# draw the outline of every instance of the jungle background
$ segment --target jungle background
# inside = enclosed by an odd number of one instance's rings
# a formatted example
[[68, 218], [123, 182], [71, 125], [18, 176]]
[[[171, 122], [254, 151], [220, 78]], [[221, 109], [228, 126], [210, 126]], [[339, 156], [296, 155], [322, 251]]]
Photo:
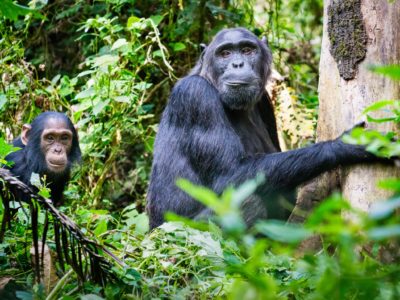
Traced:
[[[20, 208], [0, 247], [0, 299], [215, 299], [399, 299], [400, 293], [397, 238], [400, 232], [396, 210], [400, 204], [400, 183], [395, 178], [381, 182], [381, 186], [394, 192], [393, 198], [375, 205], [369, 213], [356, 210], [337, 193], [320, 204], [303, 225], [293, 225], [271, 220], [260, 223], [249, 231], [245, 229], [240, 216], [238, 203], [254, 190], [261, 179], [256, 179], [235, 190], [229, 190], [221, 196], [186, 182], [180, 182], [181, 188], [216, 211], [217, 222], [206, 224], [181, 220], [176, 216], [169, 216], [170, 222], [149, 233], [147, 216], [144, 211], [146, 190], [150, 172], [153, 144], [158, 122], [173, 85], [191, 69], [205, 44], [222, 28], [241, 26], [267, 38], [274, 57], [274, 83], [270, 88], [274, 98], [282, 142], [285, 150], [313, 143], [318, 110], [318, 74], [322, 29], [323, 4], [321, 0], [215, 1], [54, 0], [19, 1], [17, 5], [10, 0], [0, 2], [0, 135], [0, 160], [10, 151], [6, 145], [19, 135], [23, 123], [28, 123], [43, 110], [65, 111], [78, 128], [83, 161], [74, 171], [72, 179], [65, 193], [66, 203], [59, 209], [74, 220], [88, 237], [107, 247], [127, 265], [111, 269], [117, 277], [101, 287], [89, 280], [82, 282], [74, 272], [62, 272], [57, 261], [51, 286], [35, 283], [30, 253], [32, 235], [29, 216]], [[358, 132], [353, 140], [381, 140], [380, 148], [392, 149], [390, 154], [400, 154], [398, 143], [389, 138]], [[300, 253], [298, 244], [315, 233], [321, 237], [322, 249], [318, 252]], [[399, 67], [376, 70], [396, 80], [400, 79]], [[52, 250], [54, 233], [49, 230], [47, 244]], [[39, 212], [39, 226], [44, 224], [44, 211]], [[395, 108], [393, 121], [399, 121], [399, 110]], [[384, 103], [369, 109], [374, 110], [384, 107]]]

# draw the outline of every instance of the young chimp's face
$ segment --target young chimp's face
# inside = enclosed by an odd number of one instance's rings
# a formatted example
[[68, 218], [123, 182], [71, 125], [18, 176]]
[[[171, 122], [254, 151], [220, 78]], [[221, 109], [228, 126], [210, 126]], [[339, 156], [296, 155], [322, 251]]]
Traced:
[[71, 151], [73, 134], [63, 120], [54, 118], [49, 118], [46, 122], [45, 127], [42, 133], [41, 138], [41, 150], [44, 155], [46, 163], [48, 170], [54, 173], [63, 173], [68, 166], [68, 155]]

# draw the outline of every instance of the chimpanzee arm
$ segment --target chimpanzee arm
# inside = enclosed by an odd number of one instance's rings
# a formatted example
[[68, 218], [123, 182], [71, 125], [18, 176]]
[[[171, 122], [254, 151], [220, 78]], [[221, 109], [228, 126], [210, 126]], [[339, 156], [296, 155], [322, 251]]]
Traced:
[[160, 129], [163, 129], [168, 123], [168, 131], [175, 130], [175, 136], [179, 136], [179, 153], [183, 155], [190, 164], [185, 168], [191, 168], [201, 179], [202, 185], [212, 186], [214, 181], [222, 174], [226, 174], [230, 173], [232, 164], [236, 165], [245, 154], [239, 138], [232, 127], [227, 118], [220, 100], [218, 92], [207, 80], [199, 76], [189, 76], [179, 81], [172, 91], [170, 101], [165, 111]]
[[165, 211], [171, 211], [187, 217], [194, 217], [203, 211], [204, 207], [177, 188], [175, 183], [178, 178], [185, 178], [197, 184], [209, 187], [219, 193], [223, 191], [229, 184], [238, 185], [260, 173], [266, 174], [266, 184], [260, 188], [260, 192], [267, 194], [293, 188], [325, 171], [329, 170], [341, 164], [355, 163], [370, 160], [373, 156], [365, 151], [362, 147], [345, 144], [339, 140], [324, 142], [305, 148], [282, 153], [264, 154], [249, 157], [246, 153], [241, 142], [240, 138], [227, 118], [217, 90], [206, 80], [199, 76], [188, 76], [177, 83], [173, 90], [168, 104], [161, 120], [155, 146], [153, 166], [148, 195], [148, 202], [147, 209], [150, 214], [151, 228], [161, 225]]
[[256, 158], [248, 158], [241, 161], [238, 167], [230, 175], [219, 178], [218, 182], [216, 186], [216, 190], [223, 190], [227, 183], [236, 185], [247, 179], [253, 178], [259, 173], [264, 174], [266, 178], [266, 185], [260, 189], [264, 192], [270, 192], [295, 189], [299, 185], [315, 177], [324, 172], [332, 169], [340, 165], [346, 165], [379, 160], [372, 154], [367, 152], [364, 147], [346, 144], [339, 139], [318, 143], [308, 147], [289, 151], [262, 155]]
[[166, 111], [167, 123], [183, 130], [186, 134], [180, 141], [180, 150], [190, 163], [190, 167], [202, 178], [201, 183], [221, 192], [229, 184], [237, 185], [248, 179], [254, 178], [259, 172], [266, 176], [266, 183], [263, 191], [268, 192], [292, 189], [324, 172], [332, 169], [341, 164], [345, 165], [370, 161], [377, 159], [362, 147], [343, 143], [340, 139], [318, 143], [305, 148], [283, 152], [247, 157], [241, 144], [240, 140], [227, 119], [217, 91], [213, 86], [200, 76], [190, 76], [180, 81], [174, 89]]

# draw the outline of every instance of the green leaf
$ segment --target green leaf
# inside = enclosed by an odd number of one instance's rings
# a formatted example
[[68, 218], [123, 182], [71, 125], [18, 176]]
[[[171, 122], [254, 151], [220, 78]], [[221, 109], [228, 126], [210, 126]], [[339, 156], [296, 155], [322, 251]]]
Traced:
[[373, 240], [381, 240], [389, 238], [396, 237], [400, 236], [400, 225], [389, 225], [391, 226], [379, 227], [375, 228], [368, 231], [367, 234], [368, 237]]
[[115, 42], [114, 43], [111, 48], [111, 50], [115, 50], [127, 45], [128, 45], [128, 43], [126, 39], [124, 38], [120, 38], [122, 39], [119, 39]]
[[96, 116], [101, 112], [102, 112], [105, 107], [109, 104], [109, 100], [104, 100], [106, 101], [99, 101], [93, 108], [93, 115]]
[[103, 300], [105, 299], [97, 295], [93, 294], [88, 294], [86, 295], [81, 295], [80, 298], [82, 300]]
[[397, 178], [389, 179], [391, 178], [387, 178], [378, 182], [378, 187], [384, 189], [389, 190], [400, 191], [400, 180]]
[[22, 148], [17, 147], [13, 147], [15, 146], [9, 144], [2, 138], [0, 138], [0, 160], [2, 160], [9, 154], [16, 151], [20, 150]]
[[220, 201], [217, 194], [210, 190], [204, 187], [194, 185], [192, 183], [185, 179], [179, 179], [176, 181], [176, 185], [185, 192], [192, 197], [198, 201], [209, 207], [214, 209], [219, 206], [218, 205]]
[[257, 232], [263, 234], [272, 239], [278, 241], [286, 243], [298, 243], [311, 236], [312, 232], [306, 229], [302, 225], [296, 224], [289, 224], [285, 222], [276, 220], [269, 220], [271, 221], [266, 221], [258, 223], [254, 226]]
[[106, 219], [102, 219], [102, 220], [98, 222], [96, 227], [94, 231], [95, 235], [98, 236], [107, 231], [107, 221]]
[[173, 50], [175, 52], [177, 52], [182, 51], [186, 49], [186, 45], [180, 42], [176, 42], [178, 43], [171, 43], [170, 46]]
[[369, 212], [369, 216], [373, 219], [381, 219], [386, 217], [393, 213], [396, 209], [400, 207], [400, 197], [384, 201], [373, 204]]
[[10, 0], [1, 0], [0, 3], [0, 15], [3, 15], [4, 17], [14, 21], [17, 21], [19, 16], [24, 16], [28, 14], [32, 13], [33, 16], [40, 19], [45, 19], [45, 17], [36, 10], [31, 9], [31, 8], [14, 3]]
[[2, 109], [7, 102], [7, 98], [5, 94], [0, 94], [0, 110]]
[[375, 102], [363, 110], [362, 114], [366, 114], [367, 112], [376, 111], [384, 107], [389, 105], [393, 105], [398, 104], [398, 100], [382, 100]]
[[369, 122], [380, 123], [391, 122], [396, 120], [398, 118], [394, 116], [395, 117], [379, 118], [374, 118], [369, 115], [367, 115], [367, 121]]
[[80, 99], [89, 98], [95, 94], [95, 91], [93, 87], [89, 87], [91, 88], [82, 91], [75, 96], [76, 101], [77, 100]]
[[106, 54], [99, 57], [96, 57], [93, 61], [93, 66], [98, 67], [103, 67], [115, 65], [118, 61], [119, 60], [119, 56]]
[[33, 300], [34, 298], [32, 293], [23, 291], [16, 291], [15, 293], [16, 297], [20, 300]]
[[95, 72], [95, 70], [87, 70], [85, 71], [84, 71], [78, 74], [77, 77], [82, 77], [88, 75], [89, 75]]
[[40, 188], [42, 186], [40, 178], [40, 175], [36, 173], [32, 172], [30, 179], [30, 184], [38, 188]]
[[130, 102], [130, 97], [128, 96], [118, 96], [114, 97], [114, 99], [116, 102], [127, 103], [129, 104], [131, 101]]
[[61, 76], [61, 74], [57, 74], [59, 75], [54, 76], [52, 80], [51, 81], [52, 84], [55, 85], [56, 85], [59, 80], [60, 80]]
[[159, 15], [153, 15], [155, 16], [151, 16], [150, 18], [153, 22], [156, 25], [154, 26], [158, 26], [161, 22], [163, 18], [163, 16]]
[[387, 65], [383, 66], [370, 66], [369, 69], [374, 72], [388, 77], [394, 80], [400, 80], [400, 65]]
[[131, 16], [130, 18], [129, 16], [127, 23], [127, 27], [128, 29], [132, 29], [132, 26], [136, 23], [140, 22], [141, 20], [141, 19], [135, 16]]
[[256, 178], [249, 180], [248, 180], [239, 186], [233, 193], [232, 199], [232, 203], [237, 207], [247, 198], [253, 194], [256, 190], [258, 186], [259, 186], [265, 182], [265, 176], [262, 174], [258, 174]]

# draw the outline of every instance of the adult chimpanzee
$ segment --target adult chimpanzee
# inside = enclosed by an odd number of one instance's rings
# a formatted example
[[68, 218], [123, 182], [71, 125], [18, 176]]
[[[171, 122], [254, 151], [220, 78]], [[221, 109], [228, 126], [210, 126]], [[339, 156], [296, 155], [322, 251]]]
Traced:
[[64, 189], [69, 179], [71, 166], [76, 162], [80, 162], [81, 156], [77, 133], [71, 121], [65, 114], [56, 112], [44, 112], [35, 118], [32, 123], [23, 125], [21, 136], [14, 140], [13, 145], [22, 149], [10, 154], [6, 158], [7, 161], [13, 161], [14, 163], [10, 169], [11, 173], [19, 178], [25, 184], [30, 185], [30, 180], [32, 173], [37, 173], [41, 177], [46, 174], [46, 181], [49, 185], [51, 192], [51, 197], [56, 205], [62, 204], [62, 197]]
[[180, 190], [175, 184], [177, 178], [184, 178], [220, 193], [229, 185], [237, 185], [261, 173], [265, 175], [266, 183], [257, 190], [256, 194], [245, 201], [242, 206], [243, 215], [248, 226], [260, 218], [286, 218], [289, 213], [277, 203], [278, 196], [294, 190], [297, 186], [330, 169], [343, 165], [378, 160], [373, 155], [365, 151], [363, 147], [343, 143], [340, 138], [330, 141], [318, 143], [305, 148], [284, 152], [280, 152], [273, 109], [269, 98], [265, 90], [265, 84], [270, 74], [271, 54], [266, 44], [246, 29], [238, 28], [223, 30], [218, 33], [211, 43], [203, 52], [197, 64], [189, 75], [178, 82], [174, 88], [160, 123], [154, 148], [154, 158], [148, 196], [147, 208], [150, 218], [150, 227], [154, 228], [162, 223], [164, 212], [171, 211], [190, 218], [212, 214], [209, 210]]

